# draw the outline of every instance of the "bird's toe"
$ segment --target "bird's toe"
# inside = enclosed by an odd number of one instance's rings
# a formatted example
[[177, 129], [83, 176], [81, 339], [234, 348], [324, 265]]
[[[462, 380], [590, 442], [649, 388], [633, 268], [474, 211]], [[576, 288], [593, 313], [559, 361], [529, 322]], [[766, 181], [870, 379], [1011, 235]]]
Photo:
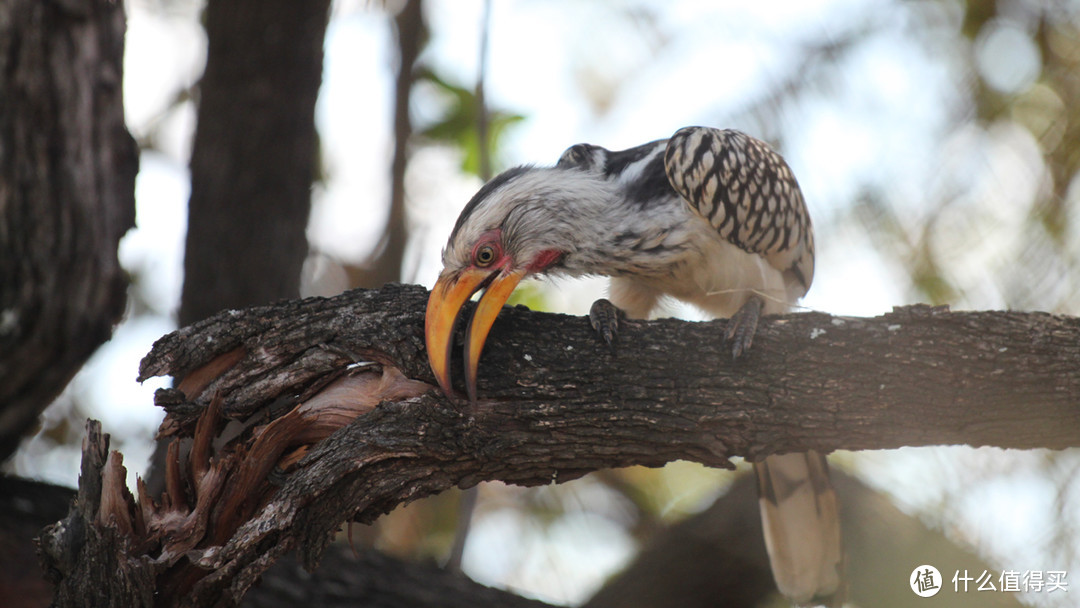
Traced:
[[602, 298], [595, 301], [590, 308], [589, 317], [591, 325], [601, 339], [610, 347], [614, 350], [614, 344], [619, 328], [619, 317], [623, 315], [622, 311], [607, 299]]
[[725, 338], [731, 345], [733, 359], [738, 359], [749, 350], [752, 344], [764, 303], [760, 297], [751, 296], [730, 319], [725, 334]]

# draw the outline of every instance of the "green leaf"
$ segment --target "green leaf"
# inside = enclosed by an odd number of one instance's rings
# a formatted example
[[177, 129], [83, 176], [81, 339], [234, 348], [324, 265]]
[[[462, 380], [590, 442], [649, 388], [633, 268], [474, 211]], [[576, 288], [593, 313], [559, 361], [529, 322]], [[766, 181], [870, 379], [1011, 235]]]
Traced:
[[[478, 128], [479, 108], [475, 91], [450, 83], [429, 69], [422, 69], [417, 76], [417, 82], [426, 82], [436, 87], [447, 99], [445, 112], [441, 118], [416, 132], [418, 136], [433, 142], [451, 145], [462, 152], [462, 171], [480, 176], [480, 152]], [[487, 135], [491, 166], [495, 171], [502, 165], [498, 162], [501, 138], [511, 126], [523, 120], [525, 116], [492, 108], [487, 110], [488, 128]]]

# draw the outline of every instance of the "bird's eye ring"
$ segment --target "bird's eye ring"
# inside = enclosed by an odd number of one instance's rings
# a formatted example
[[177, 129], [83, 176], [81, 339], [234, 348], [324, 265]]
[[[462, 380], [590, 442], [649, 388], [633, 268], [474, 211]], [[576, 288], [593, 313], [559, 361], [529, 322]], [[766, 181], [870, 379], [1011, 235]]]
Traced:
[[487, 267], [494, 263], [496, 256], [496, 252], [495, 247], [489, 244], [485, 244], [477, 248], [474, 257], [475, 264], [479, 267]]

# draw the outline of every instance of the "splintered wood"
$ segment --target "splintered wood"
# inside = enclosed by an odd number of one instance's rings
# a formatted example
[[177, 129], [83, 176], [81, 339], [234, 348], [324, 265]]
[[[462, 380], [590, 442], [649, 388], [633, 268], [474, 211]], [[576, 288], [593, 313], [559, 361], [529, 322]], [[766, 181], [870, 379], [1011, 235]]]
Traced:
[[[301, 402], [283, 395], [259, 411], [240, 419], [226, 416], [220, 394], [211, 395], [208, 408], [197, 405], [212, 382], [238, 364], [246, 354], [241, 347], [218, 356], [181, 380], [177, 388], [161, 392], [161, 403], [168, 413], [159, 430], [159, 437], [169, 441], [163, 492], [153, 496], [142, 478], [136, 481], [138, 500], [128, 490], [122, 454], [108, 450], [109, 436], [101, 433], [99, 422], [88, 421], [84, 451], [83, 487], [80, 508], [48, 530], [43, 547], [61, 547], [72, 530], [86, 529], [86, 522], [114, 531], [118, 545], [106, 551], [154, 577], [155, 605], [181, 604], [198, 582], [213, 571], [208, 568], [217, 549], [260, 509], [312, 446], [387, 400], [395, 401], [415, 397], [432, 388], [426, 383], [408, 379], [398, 369], [377, 364], [357, 365], [337, 373], [333, 379]], [[43, 553], [56, 582], [88, 575], [81, 560], [65, 559], [47, 550]], [[126, 596], [132, 606], [140, 602], [137, 588], [112, 588], [110, 603]], [[86, 544], [83, 551], [104, 549]]]

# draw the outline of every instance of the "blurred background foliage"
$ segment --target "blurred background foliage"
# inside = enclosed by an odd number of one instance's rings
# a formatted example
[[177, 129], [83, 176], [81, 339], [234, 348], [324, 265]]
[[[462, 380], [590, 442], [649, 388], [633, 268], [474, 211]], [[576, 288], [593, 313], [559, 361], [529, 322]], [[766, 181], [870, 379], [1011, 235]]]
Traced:
[[[477, 18], [477, 3], [425, 0], [420, 41], [395, 39], [394, 24], [404, 2], [341, 2], [333, 8], [319, 120], [323, 159], [309, 234], [308, 293], [326, 295], [354, 286], [355, 269], [376, 260], [393, 184], [399, 184], [407, 212], [396, 219], [407, 238], [404, 259], [387, 271], [402, 280], [431, 284], [438, 269], [438, 252], [458, 210], [479, 186], [483, 155], [496, 172], [516, 163], [554, 163], [561, 149], [583, 139], [617, 149], [666, 135], [656, 129], [699, 123], [740, 128], [770, 141], [789, 158], [808, 195], [818, 237], [820, 277], [806, 304], [829, 312], [875, 314], [890, 306], [922, 301], [956, 308], [1040, 310], [1073, 315], [1080, 313], [1080, 215], [1080, 2], [1034, 0], [823, 2], [748, 13], [735, 3], [573, 0], [494, 3], [490, 22]], [[580, 602], [663, 525], [701, 509], [725, 489], [731, 474], [678, 462], [658, 471], [636, 468], [593, 475], [574, 483], [534, 489], [482, 485], [463, 567], [479, 581], [511, 587], [553, 601]], [[833, 461], [891, 497], [898, 505], [1000, 567], [1080, 570], [1080, 496], [1077, 453], [938, 448], [835, 456]], [[135, 105], [128, 120], [144, 151], [138, 206], [140, 231], [160, 225], [183, 231], [184, 174], [205, 43], [199, 29], [200, 3], [190, 0], [130, 0], [129, 54], [161, 42], [167, 54], [152, 60], [163, 74], [150, 76], [130, 59], [125, 92]], [[25, 445], [14, 470], [75, 485], [74, 460], [85, 415], [104, 417], [134, 467], [155, 422], [134, 411], [152, 409], [144, 391], [121, 413], [103, 411], [98, 383], [128, 383], [149, 340], [168, 331], [179, 291], [165, 254], [132, 235], [122, 258], [133, 277], [128, 322], [117, 333], [112, 350], [95, 358], [46, 416], [42, 433]], [[353, 534], [397, 555], [446, 561], [458, 525], [456, 492], [410, 504]], [[551, 32], [548, 46], [527, 52], [551, 57], [566, 80], [551, 96], [527, 107], [503, 93], [524, 77], [495, 60], [485, 76], [475, 70], [485, 22], [490, 31], [492, 59], [511, 51], [501, 44], [532, 29]], [[399, 46], [408, 42], [422, 49], [412, 74], [407, 160], [396, 180], [390, 173], [392, 95]], [[537, 283], [519, 291], [515, 303], [582, 314], [602, 288], [564, 283]], [[1023, 602], [1060, 606], [1058, 595], [1026, 594]], [[334, 96], [371, 101], [368, 106], [344, 110]], [[731, 37], [731, 54], [714, 54], [716, 40]], [[476, 48], [455, 49], [462, 39], [476, 41]]]
[[[474, 87], [467, 87], [451, 84], [428, 68], [421, 68], [417, 78], [417, 86], [429, 85], [435, 89], [433, 96], [441, 97], [444, 110], [442, 116], [415, 133], [419, 141], [432, 145], [442, 144], [456, 149], [462, 157], [461, 168], [462, 172], [482, 178], [480, 134], [477, 127], [480, 121], [481, 104]], [[523, 115], [485, 108], [484, 118], [488, 123], [486, 149], [497, 154], [501, 149], [500, 143], [508, 128], [525, 119]], [[499, 166], [506, 166], [498, 157], [490, 161]]]

